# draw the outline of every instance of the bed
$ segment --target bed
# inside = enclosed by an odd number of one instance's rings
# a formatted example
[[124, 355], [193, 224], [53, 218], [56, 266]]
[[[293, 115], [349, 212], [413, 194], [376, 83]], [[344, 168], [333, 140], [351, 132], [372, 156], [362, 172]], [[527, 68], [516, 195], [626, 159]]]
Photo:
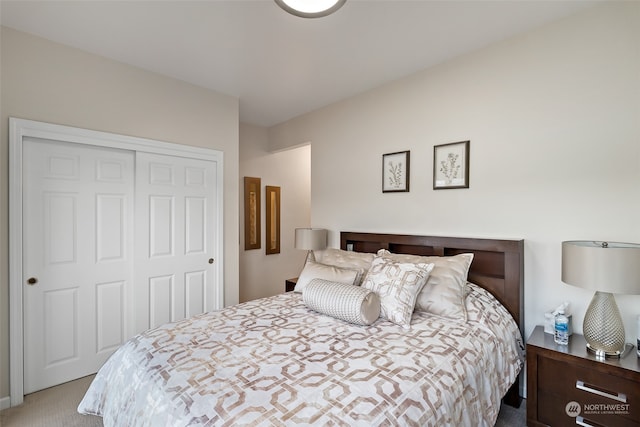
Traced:
[[[314, 300], [312, 296], [330, 289], [342, 289], [346, 284], [315, 278], [297, 292], [290, 292], [241, 304], [149, 330], [127, 341], [101, 368], [79, 406], [79, 413], [103, 416], [104, 426], [215, 426], [334, 425], [365, 426], [382, 425], [493, 426], [503, 397], [505, 403], [519, 407], [519, 376], [524, 362], [523, 327], [523, 241], [342, 232], [340, 249], [332, 250], [342, 258], [374, 259], [360, 278], [361, 286], [347, 285], [349, 289], [379, 300], [382, 314], [387, 306], [387, 318], [375, 318], [367, 326], [344, 320], [331, 311], [322, 313], [322, 299]], [[463, 293], [464, 318], [450, 317], [447, 312], [429, 312], [416, 309], [423, 293], [418, 289], [418, 304], [405, 325], [389, 319], [388, 295], [371, 291], [377, 272], [407, 269], [407, 277], [427, 276], [423, 291], [443, 270], [435, 264], [473, 258], [466, 272]], [[420, 258], [410, 259], [399, 254], [411, 254]]]

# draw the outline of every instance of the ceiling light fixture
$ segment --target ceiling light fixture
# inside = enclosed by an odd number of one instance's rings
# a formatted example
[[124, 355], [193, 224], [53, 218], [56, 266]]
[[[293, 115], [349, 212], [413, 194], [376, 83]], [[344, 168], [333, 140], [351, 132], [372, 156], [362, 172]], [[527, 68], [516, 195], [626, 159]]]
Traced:
[[342, 7], [347, 0], [274, 0], [284, 10], [293, 15], [306, 18], [316, 18], [326, 16], [336, 11]]

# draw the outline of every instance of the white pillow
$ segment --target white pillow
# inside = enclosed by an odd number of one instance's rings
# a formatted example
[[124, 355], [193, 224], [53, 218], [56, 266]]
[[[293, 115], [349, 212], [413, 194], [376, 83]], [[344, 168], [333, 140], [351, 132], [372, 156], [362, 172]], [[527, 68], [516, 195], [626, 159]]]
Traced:
[[396, 262], [380, 257], [375, 257], [361, 287], [374, 291], [380, 297], [381, 313], [382, 317], [405, 328], [409, 328], [417, 297], [424, 286], [434, 265], [423, 263], [404, 263]]
[[306, 286], [314, 279], [318, 278], [335, 282], [353, 285], [355, 282], [359, 272], [356, 270], [337, 267], [323, 264], [311, 261], [308, 260], [299, 276], [293, 292], [303, 292]]
[[328, 281], [321, 279], [313, 279], [305, 288], [303, 294], [303, 299], [308, 308], [341, 320], [360, 325], [369, 325], [376, 321], [380, 314], [380, 300], [377, 294], [371, 291], [358, 286], [351, 285]]
[[354, 269], [360, 272], [355, 284], [360, 285], [370, 267], [375, 255], [376, 254], [342, 250], [334, 248], [328, 248], [321, 251], [316, 251], [315, 260], [324, 264], [344, 268]]
[[422, 256], [402, 254], [394, 254], [386, 250], [382, 249], [378, 251], [378, 256], [398, 262], [433, 263], [434, 267], [426, 284], [418, 296], [415, 307], [415, 311], [422, 311], [457, 320], [466, 320], [465, 294], [468, 272], [473, 259], [473, 253], [468, 253], [442, 257], [434, 256]]

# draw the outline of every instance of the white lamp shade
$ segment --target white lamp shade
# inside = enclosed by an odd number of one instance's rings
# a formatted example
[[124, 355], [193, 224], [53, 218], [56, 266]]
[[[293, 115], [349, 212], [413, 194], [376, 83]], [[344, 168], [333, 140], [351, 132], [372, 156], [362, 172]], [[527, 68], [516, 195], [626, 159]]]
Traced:
[[640, 294], [640, 245], [628, 243], [583, 241], [564, 241], [562, 245], [562, 281], [568, 284], [597, 291], [621, 294]]
[[297, 228], [295, 231], [295, 248], [305, 250], [321, 250], [327, 247], [327, 229], [311, 228]]

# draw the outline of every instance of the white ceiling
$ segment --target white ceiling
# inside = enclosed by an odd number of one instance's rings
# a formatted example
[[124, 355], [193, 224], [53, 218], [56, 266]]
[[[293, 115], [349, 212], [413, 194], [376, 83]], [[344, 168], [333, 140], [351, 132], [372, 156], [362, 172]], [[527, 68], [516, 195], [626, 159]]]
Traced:
[[496, 1], [474, 0], [414, 1], [350, 0], [334, 15], [316, 19], [304, 19], [287, 14], [271, 0], [127, 1], [105, 0], [63, 1], [22, 1], [0, 0], [1, 25], [29, 33], [239, 98], [241, 122], [270, 126], [498, 41], [505, 39], [592, 6], [596, 1], [576, 0], [513, 0]]

